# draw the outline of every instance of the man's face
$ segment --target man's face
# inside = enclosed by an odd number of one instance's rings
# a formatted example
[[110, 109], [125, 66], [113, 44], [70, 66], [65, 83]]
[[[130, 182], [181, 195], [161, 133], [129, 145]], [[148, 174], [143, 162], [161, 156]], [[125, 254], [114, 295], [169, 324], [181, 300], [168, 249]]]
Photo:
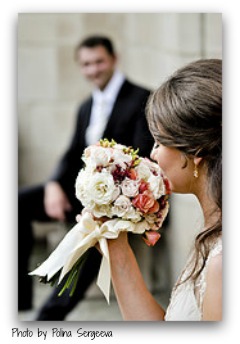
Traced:
[[103, 46], [100, 45], [92, 48], [85, 47], [81, 48], [77, 53], [77, 60], [81, 68], [82, 73], [86, 78], [88, 80], [95, 86], [102, 90], [105, 88], [112, 76], [115, 68], [116, 62], [116, 57], [110, 55], [107, 51]]

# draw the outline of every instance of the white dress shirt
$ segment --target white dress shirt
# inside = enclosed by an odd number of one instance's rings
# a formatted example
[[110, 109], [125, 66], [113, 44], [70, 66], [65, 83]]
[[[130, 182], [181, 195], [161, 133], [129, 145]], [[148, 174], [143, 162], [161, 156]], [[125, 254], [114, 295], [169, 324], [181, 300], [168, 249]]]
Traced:
[[86, 131], [86, 139], [87, 145], [94, 144], [101, 138], [104, 131], [115, 102], [121, 87], [125, 79], [123, 74], [120, 71], [116, 70], [113, 75], [107, 86], [105, 87], [103, 91], [99, 89], [95, 89], [92, 96], [93, 98], [93, 103], [91, 112], [89, 125]]

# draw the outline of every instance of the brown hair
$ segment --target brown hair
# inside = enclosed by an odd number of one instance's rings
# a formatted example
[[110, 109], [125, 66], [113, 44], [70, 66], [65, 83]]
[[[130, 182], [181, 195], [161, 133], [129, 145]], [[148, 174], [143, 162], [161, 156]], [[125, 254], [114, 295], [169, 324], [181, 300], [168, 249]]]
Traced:
[[[222, 61], [218, 59], [202, 59], [191, 63], [177, 71], [150, 96], [147, 107], [147, 116], [149, 127], [154, 138], [165, 146], [177, 148], [187, 157], [203, 157], [205, 163], [208, 171], [209, 191], [216, 205], [216, 209], [222, 213]], [[221, 234], [222, 228], [222, 221], [220, 216], [219, 220], [212, 226], [200, 233], [195, 240], [195, 249], [196, 257], [193, 269], [189, 277], [196, 279], [204, 267], [210, 248], [209, 244]], [[198, 262], [202, 256], [202, 263], [199, 268]]]
[[77, 58], [77, 54], [80, 49], [83, 48], [94, 48], [100, 46], [104, 47], [108, 54], [114, 57], [116, 56], [115, 49], [114, 45], [111, 39], [105, 36], [98, 35], [95, 35], [84, 38], [81, 42], [79, 42], [75, 49], [75, 59]]

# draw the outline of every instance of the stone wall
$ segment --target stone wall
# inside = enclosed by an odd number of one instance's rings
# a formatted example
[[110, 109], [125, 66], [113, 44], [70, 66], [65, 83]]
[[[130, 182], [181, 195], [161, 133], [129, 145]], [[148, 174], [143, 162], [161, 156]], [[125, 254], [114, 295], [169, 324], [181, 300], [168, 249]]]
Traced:
[[[101, 33], [109, 35], [115, 42], [119, 57], [119, 67], [130, 79], [153, 89], [160, 85], [163, 80], [177, 68], [192, 60], [204, 57], [222, 57], [222, 21], [221, 14], [187, 13], [107, 13], [41, 14], [21, 13], [18, 18], [18, 106], [19, 158], [19, 186], [30, 185], [44, 181], [48, 178], [69, 141], [74, 126], [76, 110], [80, 101], [87, 96], [91, 88], [82, 77], [73, 57], [74, 48], [78, 41], [88, 34]], [[168, 231], [168, 240], [172, 256], [171, 264], [172, 280], [175, 279], [185, 259], [186, 253], [186, 248], [190, 245], [196, 224], [201, 222], [201, 214], [195, 199], [190, 196], [174, 196], [172, 200], [171, 225]]]

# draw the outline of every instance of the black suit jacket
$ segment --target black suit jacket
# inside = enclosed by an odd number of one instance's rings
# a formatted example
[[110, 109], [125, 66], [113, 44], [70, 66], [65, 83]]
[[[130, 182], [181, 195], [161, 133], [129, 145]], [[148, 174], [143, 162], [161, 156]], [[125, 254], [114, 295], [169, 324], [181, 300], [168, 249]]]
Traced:
[[[153, 139], [149, 131], [145, 115], [145, 107], [150, 91], [132, 83], [126, 79], [120, 90], [114, 105], [106, 127], [103, 134], [103, 138], [113, 139], [117, 142], [135, 148], [139, 148], [139, 155], [149, 157], [153, 144]], [[75, 131], [68, 149], [61, 160], [54, 174], [51, 179], [59, 182], [72, 204], [76, 204], [75, 191], [75, 182], [78, 172], [84, 166], [81, 158], [83, 151], [86, 147], [85, 135], [90, 119], [91, 109], [93, 100], [91, 96], [81, 105], [78, 111]]]

